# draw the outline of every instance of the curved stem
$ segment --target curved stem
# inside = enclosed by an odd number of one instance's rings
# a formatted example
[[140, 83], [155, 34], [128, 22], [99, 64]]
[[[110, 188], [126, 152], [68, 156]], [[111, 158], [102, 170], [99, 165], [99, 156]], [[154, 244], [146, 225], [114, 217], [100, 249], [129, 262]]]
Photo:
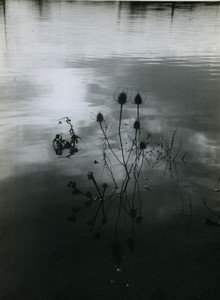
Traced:
[[104, 129], [103, 128], [101, 121], [99, 124], [100, 124], [100, 127], [104, 136], [105, 139], [110, 150], [118, 162], [122, 165], [124, 164], [119, 160], [119, 159], [112, 148], [108, 138]]
[[127, 177], [130, 178], [130, 177], [127, 167], [127, 163], [125, 159], [123, 145], [121, 133], [121, 126], [122, 116], [123, 106], [121, 103], [120, 107], [120, 111], [119, 124], [118, 131], [120, 143], [121, 151], [122, 155], [123, 165], [125, 169]]

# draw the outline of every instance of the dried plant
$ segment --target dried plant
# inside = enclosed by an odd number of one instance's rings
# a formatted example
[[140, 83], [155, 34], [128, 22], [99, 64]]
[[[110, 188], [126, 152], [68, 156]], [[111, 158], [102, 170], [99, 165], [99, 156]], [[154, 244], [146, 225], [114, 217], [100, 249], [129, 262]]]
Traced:
[[[84, 208], [89, 208], [93, 213], [87, 224], [96, 239], [101, 238], [101, 231], [108, 221], [111, 208], [114, 212], [114, 222], [115, 226], [114, 235], [114, 242], [112, 248], [113, 255], [118, 263], [121, 259], [121, 248], [119, 240], [119, 226], [122, 214], [126, 214], [130, 221], [131, 227], [130, 234], [127, 240], [127, 246], [132, 254], [134, 251], [135, 245], [134, 236], [135, 226], [141, 223], [143, 219], [142, 201], [140, 187], [140, 177], [142, 173], [144, 164], [150, 165], [153, 169], [164, 164], [165, 168], [164, 175], [168, 167], [170, 176], [174, 177], [174, 173], [178, 175], [176, 170], [175, 161], [180, 154], [181, 146], [181, 139], [178, 148], [174, 152], [174, 146], [176, 130], [172, 134], [171, 140], [161, 139], [161, 143], [153, 146], [150, 143], [151, 134], [147, 133], [144, 137], [141, 132], [142, 125], [141, 118], [141, 107], [146, 97], [140, 93], [135, 93], [128, 89], [124, 89], [118, 88], [114, 94], [114, 98], [119, 106], [119, 114], [117, 128], [117, 138], [118, 144], [112, 144], [109, 138], [109, 123], [102, 113], [98, 112], [95, 119], [102, 133], [102, 150], [103, 166], [110, 179], [110, 183], [104, 182], [98, 182], [94, 172], [88, 171], [87, 178], [91, 185], [90, 191], [84, 191], [76, 182], [70, 181], [67, 186], [71, 189], [73, 195], [81, 195], [85, 197], [86, 201], [82, 204], [73, 208], [72, 213], [68, 220], [75, 223], [77, 214]], [[60, 134], [56, 136], [53, 142], [54, 149], [57, 155], [62, 156], [64, 150], [68, 149], [70, 153], [64, 157], [69, 157], [78, 151], [76, 145], [78, 142], [79, 137], [74, 131], [70, 119], [65, 116], [64, 120], [70, 127], [70, 141], [64, 140]], [[132, 102], [135, 107], [135, 120], [132, 125], [133, 131], [132, 136], [125, 134], [125, 130], [122, 129], [123, 125], [123, 113], [128, 102]], [[116, 174], [119, 168], [123, 171], [123, 177], [118, 181]], [[148, 186], [144, 186], [148, 190], [153, 190]]]

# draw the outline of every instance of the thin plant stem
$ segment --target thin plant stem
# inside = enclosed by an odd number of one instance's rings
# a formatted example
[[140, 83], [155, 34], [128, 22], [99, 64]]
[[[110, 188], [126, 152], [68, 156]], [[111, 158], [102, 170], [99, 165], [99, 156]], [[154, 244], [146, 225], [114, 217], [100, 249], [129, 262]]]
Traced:
[[123, 144], [122, 140], [121, 131], [121, 126], [122, 116], [123, 106], [121, 103], [120, 107], [120, 111], [119, 122], [118, 131], [120, 143], [122, 157], [123, 163], [127, 176], [130, 177], [128, 171], [126, 162], [124, 154]]
[[123, 165], [123, 164], [115, 153], [113, 149], [112, 148], [107, 135], [103, 127], [101, 122], [99, 123], [100, 125], [100, 129], [101, 127], [102, 132], [107, 143], [110, 150], [118, 162], [122, 165]]

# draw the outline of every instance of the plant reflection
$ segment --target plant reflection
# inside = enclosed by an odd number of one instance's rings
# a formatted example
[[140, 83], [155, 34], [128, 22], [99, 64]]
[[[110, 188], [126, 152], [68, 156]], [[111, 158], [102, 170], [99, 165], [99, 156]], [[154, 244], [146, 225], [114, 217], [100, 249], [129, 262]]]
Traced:
[[[101, 238], [101, 230], [108, 222], [110, 217], [114, 219], [114, 242], [112, 246], [112, 254], [117, 264], [121, 263], [122, 256], [121, 251], [121, 246], [119, 240], [119, 226], [123, 213], [127, 216], [130, 221], [130, 233], [127, 240], [127, 247], [132, 255], [135, 250], [135, 242], [134, 238], [135, 226], [141, 224], [143, 220], [143, 215], [140, 179], [143, 169], [144, 164], [153, 168], [164, 166], [164, 175], [169, 168], [170, 177], [178, 176], [175, 164], [176, 159], [180, 157], [181, 141], [177, 147], [174, 147], [175, 142], [176, 130], [172, 134], [171, 139], [161, 139], [160, 143], [152, 146], [150, 133], [142, 134], [141, 107], [147, 96], [138, 92], [134, 92], [130, 89], [118, 88], [114, 94], [114, 98], [119, 106], [119, 117], [116, 125], [118, 145], [113, 144], [109, 137], [111, 129], [109, 123], [102, 113], [98, 111], [95, 121], [97, 122], [102, 134], [102, 147], [103, 171], [105, 171], [110, 179], [110, 182], [97, 182], [97, 175], [90, 171], [87, 174], [87, 178], [90, 183], [91, 189], [86, 191], [79, 185], [76, 182], [70, 181], [67, 186], [72, 190], [72, 195], [82, 195], [87, 201], [72, 209], [72, 215], [67, 219], [71, 222], [75, 222], [78, 213], [85, 208], [91, 209], [92, 214], [87, 223], [95, 239]], [[74, 131], [70, 119], [66, 117], [62, 119], [70, 126], [70, 141], [64, 140], [61, 134], [57, 134], [53, 142], [54, 149], [57, 155], [62, 156], [64, 150], [68, 149], [69, 154], [64, 157], [69, 157], [78, 151], [76, 145], [78, 142], [79, 137]], [[124, 109], [129, 102], [135, 106], [135, 114], [131, 134], [127, 132], [123, 126]], [[116, 175], [119, 169], [123, 172], [123, 176], [119, 181]], [[150, 186], [145, 186], [145, 190], [152, 190]], [[94, 163], [98, 163], [95, 159]]]

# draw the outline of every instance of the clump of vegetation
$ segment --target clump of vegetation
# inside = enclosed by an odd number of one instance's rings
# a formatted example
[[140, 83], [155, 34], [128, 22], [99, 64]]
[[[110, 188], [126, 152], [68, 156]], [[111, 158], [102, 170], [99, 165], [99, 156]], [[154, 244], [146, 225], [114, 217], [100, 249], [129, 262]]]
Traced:
[[[95, 239], [100, 239], [102, 228], [108, 223], [110, 214], [114, 219], [114, 242], [112, 246], [112, 252], [117, 264], [121, 259], [121, 248], [119, 240], [119, 226], [122, 214], [126, 215], [130, 221], [130, 234], [127, 240], [128, 248], [132, 254], [135, 248], [134, 233], [136, 225], [140, 225], [143, 220], [143, 216], [142, 201], [140, 187], [140, 178], [145, 164], [154, 168], [164, 165], [164, 175], [168, 168], [171, 177], [178, 173], [176, 171], [175, 161], [180, 154], [181, 142], [174, 152], [174, 148], [176, 129], [173, 133], [171, 139], [161, 139], [160, 143], [151, 146], [151, 133], [143, 134], [141, 133], [143, 126], [141, 118], [141, 107], [146, 99], [144, 94], [126, 89], [118, 88], [114, 94], [114, 98], [119, 107], [119, 113], [117, 125], [115, 123], [117, 134], [117, 144], [112, 144], [109, 137], [110, 129], [109, 123], [106, 117], [100, 112], [97, 113], [95, 120], [101, 131], [102, 135], [102, 151], [103, 166], [110, 179], [109, 182], [97, 182], [97, 175], [90, 171], [87, 174], [87, 178], [90, 183], [91, 189], [85, 192], [75, 181], [70, 181], [67, 186], [71, 189], [73, 195], [81, 195], [86, 199], [81, 205], [77, 206], [72, 209], [72, 215], [67, 219], [72, 222], [75, 222], [78, 213], [86, 208], [91, 209], [92, 215], [86, 222]], [[57, 135], [53, 141], [54, 149], [57, 155], [62, 156], [64, 150], [68, 148], [69, 154], [65, 157], [69, 157], [78, 151], [76, 145], [78, 142], [79, 136], [74, 132], [70, 118], [63, 118], [70, 127], [70, 141], [62, 140], [62, 135]], [[124, 112], [129, 102], [134, 106], [134, 120], [130, 135], [123, 127], [123, 122]], [[119, 180], [116, 175], [119, 169], [123, 175]], [[145, 186], [145, 190], [152, 190], [150, 186]], [[112, 210], [114, 214], [109, 213]], [[184, 155], [182, 159], [184, 162]]]
[[65, 157], [69, 158], [73, 155], [78, 152], [78, 149], [76, 145], [78, 144], [78, 140], [81, 138], [74, 132], [73, 126], [70, 119], [67, 117], [65, 117], [59, 120], [59, 124], [62, 124], [62, 120], [63, 120], [70, 126], [69, 133], [70, 137], [69, 140], [64, 139], [62, 135], [63, 134], [56, 134], [55, 138], [53, 140], [53, 147], [56, 154], [57, 155], [60, 157], [62, 157], [64, 153], [68, 152], [67, 153], [65, 156]]

